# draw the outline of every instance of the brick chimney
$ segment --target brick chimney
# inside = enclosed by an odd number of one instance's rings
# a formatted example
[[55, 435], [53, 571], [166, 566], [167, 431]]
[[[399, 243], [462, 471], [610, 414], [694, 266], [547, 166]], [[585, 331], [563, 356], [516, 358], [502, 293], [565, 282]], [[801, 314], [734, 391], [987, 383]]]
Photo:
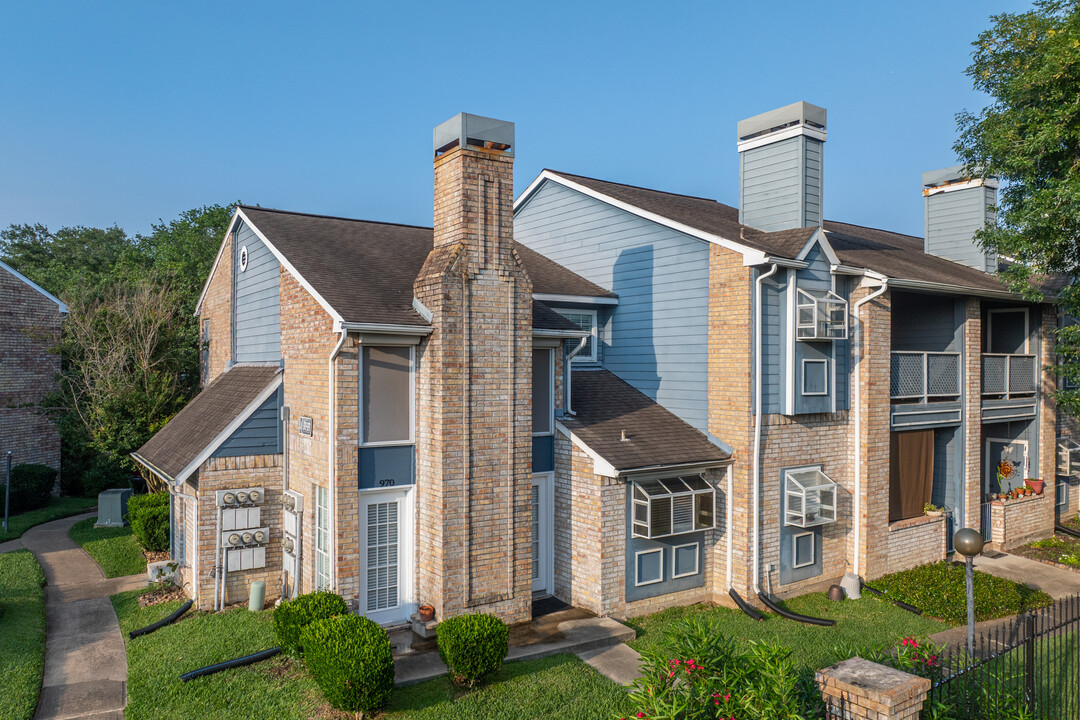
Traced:
[[925, 232], [924, 249], [926, 253], [940, 256], [990, 273], [997, 272], [998, 260], [996, 254], [985, 250], [974, 241], [975, 232], [987, 225], [995, 225], [998, 181], [993, 178], [973, 178], [961, 165], [923, 173], [922, 178], [925, 203]]
[[414, 295], [432, 314], [433, 333], [420, 348], [417, 431], [417, 501], [418, 507], [417, 600], [434, 605], [439, 619], [469, 612], [491, 612], [513, 623], [531, 617], [531, 330], [532, 284], [513, 248], [513, 186], [514, 124], [461, 113], [434, 129], [434, 246], [414, 284]]
[[740, 160], [739, 197], [739, 222], [764, 231], [773, 231], [821, 225], [823, 193], [823, 147], [826, 137], [826, 109], [804, 102], [798, 102], [739, 122], [737, 129]]

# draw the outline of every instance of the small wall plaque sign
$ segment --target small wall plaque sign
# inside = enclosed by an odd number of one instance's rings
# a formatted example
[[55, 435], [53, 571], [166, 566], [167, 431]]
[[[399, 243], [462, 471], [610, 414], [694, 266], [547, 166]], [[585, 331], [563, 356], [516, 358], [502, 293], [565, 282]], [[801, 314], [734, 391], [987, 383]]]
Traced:
[[310, 437], [313, 435], [313, 422], [312, 417], [300, 416], [298, 420], [298, 430], [299, 434]]

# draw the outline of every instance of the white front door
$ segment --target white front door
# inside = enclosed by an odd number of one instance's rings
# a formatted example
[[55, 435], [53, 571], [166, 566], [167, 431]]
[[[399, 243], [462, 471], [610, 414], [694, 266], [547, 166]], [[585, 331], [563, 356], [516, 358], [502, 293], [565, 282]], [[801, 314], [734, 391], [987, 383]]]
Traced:
[[413, 552], [412, 490], [360, 492], [360, 613], [381, 624], [391, 624], [407, 621], [415, 608], [412, 583], [414, 557]]
[[532, 589], [534, 593], [550, 594], [552, 590], [553, 560], [552, 526], [553, 522], [553, 473], [538, 473], [533, 476], [531, 491], [531, 521]]

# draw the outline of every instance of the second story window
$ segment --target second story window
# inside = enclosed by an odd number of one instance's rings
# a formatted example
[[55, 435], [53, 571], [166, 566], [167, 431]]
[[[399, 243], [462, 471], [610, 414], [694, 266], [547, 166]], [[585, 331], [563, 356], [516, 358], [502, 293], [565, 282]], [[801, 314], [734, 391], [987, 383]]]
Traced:
[[797, 314], [796, 327], [796, 336], [798, 340], [827, 341], [847, 338], [847, 317], [848, 303], [833, 291], [810, 291], [799, 288], [797, 292], [796, 307]]
[[361, 367], [361, 445], [412, 443], [413, 433], [412, 409], [413, 405], [412, 377], [413, 347], [395, 347], [363, 346], [362, 350]]
[[598, 336], [597, 311], [593, 310], [565, 309], [556, 309], [556, 311], [564, 317], [590, 333], [583, 350], [574, 357], [573, 362], [598, 362], [597, 350]]

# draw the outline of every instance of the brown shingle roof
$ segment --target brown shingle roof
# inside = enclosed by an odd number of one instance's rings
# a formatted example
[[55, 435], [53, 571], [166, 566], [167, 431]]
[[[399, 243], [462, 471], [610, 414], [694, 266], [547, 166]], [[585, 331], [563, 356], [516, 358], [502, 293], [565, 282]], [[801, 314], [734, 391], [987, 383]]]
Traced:
[[132, 456], [174, 481], [184, 480], [176, 477], [186, 468], [272, 383], [281, 371], [280, 367], [264, 365], [237, 365], [219, 376], [175, 416]]
[[[875, 271], [891, 278], [961, 286], [976, 291], [1000, 292], [1007, 289], [994, 275], [924, 252], [921, 238], [839, 222], [825, 221], [824, 226], [830, 243], [843, 264]], [[682, 195], [615, 183], [557, 171], [548, 171], [592, 190], [659, 216], [775, 256], [793, 259], [813, 233], [812, 227], [766, 233], [738, 223], [738, 210], [711, 199]]]
[[[341, 317], [346, 322], [425, 326], [429, 324], [412, 308], [413, 284], [433, 246], [433, 228], [366, 221], [291, 212], [247, 206], [240, 206], [251, 221]], [[612, 293], [519, 244], [517, 249], [538, 293], [585, 295], [597, 297], [613, 297]]]
[[532, 307], [532, 324], [534, 329], [552, 330], [559, 331], [571, 331], [577, 333], [582, 332], [581, 327], [564, 317], [542, 302], [537, 300], [533, 300]]
[[[623, 472], [649, 467], [695, 463], [720, 463], [729, 459], [730, 454], [713, 443], [702, 433], [609, 371], [580, 370], [572, 373], [573, 417], [565, 417], [559, 421], [591, 449], [602, 457], [618, 471]], [[624, 430], [628, 440], [620, 439]]]

